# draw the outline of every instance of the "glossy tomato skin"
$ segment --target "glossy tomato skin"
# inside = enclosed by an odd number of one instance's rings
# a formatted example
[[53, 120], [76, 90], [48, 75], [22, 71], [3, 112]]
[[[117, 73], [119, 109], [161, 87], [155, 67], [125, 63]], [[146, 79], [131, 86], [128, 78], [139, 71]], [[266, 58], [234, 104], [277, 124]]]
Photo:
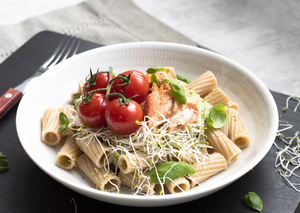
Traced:
[[110, 100], [106, 99], [104, 94], [100, 93], [95, 93], [92, 97], [90, 102], [86, 104], [83, 104], [83, 102], [80, 103], [78, 107], [78, 112], [79, 116], [85, 125], [86, 125], [93, 128], [100, 127], [104, 125], [106, 125], [105, 116], [105, 111], [110, 102]]
[[119, 86], [117, 85], [122, 84], [121, 80], [119, 79], [114, 80], [113, 84], [113, 88], [112, 91], [117, 93], [121, 93], [122, 95], [122, 90], [124, 93], [126, 98], [129, 98], [135, 95], [139, 95], [131, 99], [133, 100], [140, 104], [141, 103], [145, 101], [149, 92], [149, 83], [147, 79], [143, 73], [139, 71], [135, 70], [129, 70], [122, 73], [126, 76], [128, 76], [132, 71], [133, 73], [130, 77], [130, 83], [129, 85], [127, 84], [123, 86]]
[[143, 112], [140, 106], [136, 101], [130, 100], [128, 105], [120, 105], [120, 101], [118, 99], [114, 99], [107, 107], [105, 114], [105, 118], [108, 126], [113, 132], [119, 135], [128, 135], [134, 132], [140, 127], [137, 123], [136, 125], [136, 120], [141, 121], [143, 120]]
[[[109, 80], [109, 74], [107, 73], [100, 73], [102, 74], [98, 74], [96, 78], [96, 82], [95, 85], [92, 86], [88, 88], [88, 91], [96, 90], [97, 89], [106, 88], [108, 84]], [[85, 94], [87, 89], [86, 87], [83, 87], [83, 94]], [[106, 94], [106, 93], [105, 89], [104, 91], [98, 91], [98, 93]], [[86, 83], [83, 85], [85, 86], [88, 84]], [[114, 78], [114, 75], [112, 75], [112, 78]]]

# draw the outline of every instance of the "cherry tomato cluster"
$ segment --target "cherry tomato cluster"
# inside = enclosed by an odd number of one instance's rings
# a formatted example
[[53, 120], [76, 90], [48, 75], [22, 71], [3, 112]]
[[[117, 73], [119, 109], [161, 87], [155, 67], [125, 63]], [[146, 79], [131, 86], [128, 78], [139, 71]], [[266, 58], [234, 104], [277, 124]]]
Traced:
[[145, 101], [149, 91], [149, 83], [144, 74], [136, 70], [129, 70], [121, 73], [116, 77], [112, 75], [112, 69], [108, 70], [110, 71], [98, 72], [90, 77], [85, 85], [83, 90], [85, 98], [89, 100], [86, 102], [82, 100], [78, 107], [78, 114], [85, 125], [95, 128], [107, 125], [114, 132], [119, 135], [127, 135], [136, 131], [139, 127], [136, 121], [143, 121], [143, 113], [140, 104]]

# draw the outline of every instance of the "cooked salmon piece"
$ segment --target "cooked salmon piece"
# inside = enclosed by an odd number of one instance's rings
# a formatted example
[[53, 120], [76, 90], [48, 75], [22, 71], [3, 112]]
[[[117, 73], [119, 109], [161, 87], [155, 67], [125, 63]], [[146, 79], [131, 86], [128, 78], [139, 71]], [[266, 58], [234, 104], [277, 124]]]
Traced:
[[[164, 79], [169, 79], [174, 80], [176, 79], [175, 70], [174, 72], [174, 67], [165, 67], [169, 69], [168, 71], [161, 71], [155, 72], [156, 75], [158, 79], [159, 83], [159, 85], [161, 85]], [[146, 77], [149, 82], [150, 84], [151, 82], [151, 75], [153, 74], [146, 74]]]
[[[162, 85], [159, 89], [156, 84], [155, 82], [152, 87], [152, 91], [148, 96], [146, 100], [144, 111], [144, 114], [150, 118], [148, 122], [149, 129], [153, 127], [155, 122], [161, 121], [163, 116], [168, 118], [171, 114], [172, 105], [173, 101], [173, 96], [171, 90], [164, 90], [164, 86]], [[160, 115], [156, 113], [159, 112], [162, 116], [159, 116]]]
[[169, 131], [170, 132], [174, 130], [177, 126], [183, 126], [185, 127], [198, 121], [198, 114], [197, 101], [195, 96], [190, 94], [188, 90], [184, 88], [187, 101], [187, 104], [183, 104], [175, 100], [174, 101], [172, 106], [172, 110], [170, 118]]

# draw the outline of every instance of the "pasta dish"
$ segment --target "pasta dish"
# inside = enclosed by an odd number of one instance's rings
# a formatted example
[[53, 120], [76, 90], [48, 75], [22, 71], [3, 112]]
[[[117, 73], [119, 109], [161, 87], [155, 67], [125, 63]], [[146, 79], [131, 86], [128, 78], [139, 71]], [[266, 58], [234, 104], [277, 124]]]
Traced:
[[238, 104], [233, 101], [218, 87], [216, 78], [212, 72], [208, 71], [191, 81], [175, 73], [175, 67], [166, 67], [156, 66], [147, 69], [147, 75], [135, 70], [129, 70], [116, 76], [111, 67], [106, 71], [98, 71], [94, 74], [90, 70], [90, 75], [83, 81], [79, 81], [78, 90], [71, 94], [72, 104], [64, 105], [58, 109], [50, 107], [43, 112], [42, 119], [42, 142], [49, 146], [56, 146], [61, 143], [64, 144], [56, 156], [56, 164], [63, 169], [68, 170], [78, 167], [94, 184], [97, 190], [121, 193], [124, 186], [131, 188], [133, 195], [159, 195], [179, 193], [187, 191], [201, 184], [201, 182], [225, 170], [227, 166], [236, 160], [243, 149], [249, 145], [250, 140], [238, 109]]

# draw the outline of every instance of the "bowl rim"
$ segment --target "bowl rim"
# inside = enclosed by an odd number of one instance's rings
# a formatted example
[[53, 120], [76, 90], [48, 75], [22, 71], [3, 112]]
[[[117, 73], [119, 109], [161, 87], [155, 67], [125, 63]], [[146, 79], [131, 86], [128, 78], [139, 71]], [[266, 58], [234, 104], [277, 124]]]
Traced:
[[[254, 74], [244, 67], [236, 62], [222, 55], [205, 49], [187, 45], [168, 42], [132, 42], [109, 45], [86, 51], [70, 58], [53, 68], [58, 70], [62, 63], [70, 63], [74, 60], [79, 60], [88, 56], [91, 55], [115, 49], [129, 49], [137, 47], [142, 47], [157, 48], [161, 47], [166, 48], [166, 46], [171, 48], [174, 47], [180, 47], [192, 51], [198, 51], [213, 55], [219, 60], [227, 61], [235, 66], [247, 76], [256, 82], [261, 92], [268, 100], [265, 105], [269, 108], [271, 115], [270, 118], [270, 124], [268, 133], [266, 137], [268, 139], [266, 148], [260, 151], [257, 155], [248, 165], [237, 172], [234, 176], [227, 177], [211, 186], [203, 188], [199, 194], [199, 190], [191, 190], [184, 193], [172, 194], [168, 194], [161, 196], [136, 196], [125, 194], [121, 194], [105, 192], [91, 188], [88, 186], [77, 186], [75, 182], [67, 180], [67, 178], [55, 176], [51, 170], [47, 169], [31, 155], [27, 145], [22, 142], [24, 136], [21, 130], [21, 110], [27, 98], [26, 94], [35, 88], [34, 84], [30, 87], [19, 104], [16, 116], [16, 127], [18, 136], [21, 144], [26, 153], [37, 166], [54, 179], [68, 187], [79, 192], [85, 191], [86, 192], [101, 199], [99, 196], [105, 196], [105, 201], [110, 203], [109, 199], [123, 200], [125, 201], [129, 199], [132, 201], [153, 201], [161, 203], [168, 200], [177, 200], [183, 197], [192, 199], [192, 198], [196, 199], [200, 194], [207, 194], [212, 193], [226, 186], [235, 181], [247, 173], [263, 159], [270, 149], [275, 138], [278, 126], [278, 113], [276, 104], [274, 99], [270, 92], [260, 79], [257, 78]], [[40, 80], [47, 77], [52, 72], [47, 72], [38, 79]]]

